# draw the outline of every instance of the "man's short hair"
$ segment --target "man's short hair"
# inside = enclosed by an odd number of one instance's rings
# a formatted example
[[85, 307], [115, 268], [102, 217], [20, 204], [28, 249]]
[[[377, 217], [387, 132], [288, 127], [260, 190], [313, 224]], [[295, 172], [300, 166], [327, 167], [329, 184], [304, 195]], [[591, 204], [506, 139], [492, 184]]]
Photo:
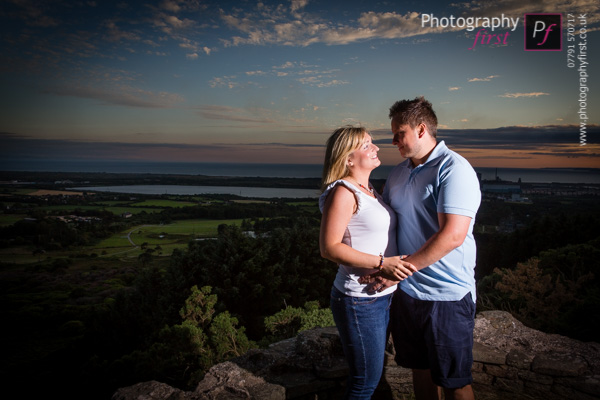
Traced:
[[429, 132], [435, 139], [437, 132], [437, 117], [432, 107], [431, 103], [421, 96], [411, 100], [404, 100], [398, 101], [391, 106], [389, 112], [389, 119], [395, 119], [402, 125], [407, 124], [414, 129], [418, 124], [423, 123], [427, 126]]

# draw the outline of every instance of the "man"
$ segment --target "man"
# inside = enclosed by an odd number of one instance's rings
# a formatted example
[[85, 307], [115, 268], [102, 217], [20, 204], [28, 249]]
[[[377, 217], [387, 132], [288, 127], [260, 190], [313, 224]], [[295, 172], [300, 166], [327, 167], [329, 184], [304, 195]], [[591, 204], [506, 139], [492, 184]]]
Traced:
[[398, 247], [400, 254], [410, 254], [405, 260], [413, 264], [419, 271], [401, 282], [394, 298], [390, 319], [390, 326], [396, 349], [396, 360], [399, 365], [412, 369], [415, 394], [418, 400], [439, 399], [443, 388], [446, 399], [473, 399], [471, 368], [476, 294], [474, 275], [476, 248], [472, 232], [475, 218], [481, 199], [478, 177], [467, 160], [447, 148], [444, 141], [436, 142], [437, 118], [429, 102], [421, 97], [396, 102], [390, 109], [393, 144], [397, 146], [402, 157], [407, 159], [392, 170], [385, 185], [383, 198], [398, 214]]

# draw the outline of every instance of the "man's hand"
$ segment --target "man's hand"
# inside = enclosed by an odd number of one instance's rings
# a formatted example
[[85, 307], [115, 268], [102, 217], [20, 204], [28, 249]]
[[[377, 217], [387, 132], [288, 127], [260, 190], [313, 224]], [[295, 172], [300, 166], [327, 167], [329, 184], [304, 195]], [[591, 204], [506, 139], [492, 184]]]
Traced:
[[371, 293], [381, 292], [394, 285], [400, 282], [398, 281], [390, 280], [382, 277], [380, 272], [379, 272], [363, 276], [359, 278], [358, 282], [362, 284], [370, 284], [370, 287], [368, 288], [368, 292]]

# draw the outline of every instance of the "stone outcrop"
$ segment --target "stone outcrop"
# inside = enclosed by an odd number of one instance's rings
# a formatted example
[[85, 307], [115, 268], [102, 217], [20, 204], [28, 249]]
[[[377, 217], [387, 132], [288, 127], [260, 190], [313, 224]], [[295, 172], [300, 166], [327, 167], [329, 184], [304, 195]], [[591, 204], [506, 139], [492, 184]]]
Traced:
[[[476, 319], [473, 372], [475, 393], [478, 400], [498, 400], [502, 399], [527, 400], [536, 399], [551, 400], [568, 399], [583, 400], [600, 399], [600, 346], [596, 343], [585, 343], [557, 335], [550, 335], [526, 327], [506, 312], [489, 311], [479, 313]], [[302, 332], [297, 337], [278, 342], [265, 349], [254, 349], [239, 357], [212, 367], [193, 392], [186, 392], [155, 381], [143, 383], [120, 389], [113, 395], [112, 400], [185, 400], [258, 399], [263, 400], [304, 399], [339, 399], [342, 393], [348, 371], [335, 326]], [[372, 399], [399, 399], [410, 398], [412, 391], [411, 372], [396, 365], [393, 359], [393, 347], [390, 343], [383, 380]]]

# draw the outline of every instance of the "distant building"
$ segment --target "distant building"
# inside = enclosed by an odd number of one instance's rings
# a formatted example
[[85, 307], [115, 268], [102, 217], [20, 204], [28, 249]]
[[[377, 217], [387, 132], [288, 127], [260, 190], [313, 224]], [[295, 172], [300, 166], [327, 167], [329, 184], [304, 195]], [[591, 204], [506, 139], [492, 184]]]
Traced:
[[483, 193], [500, 194], [510, 195], [515, 194], [521, 194], [521, 185], [517, 184], [503, 183], [490, 182], [492, 183], [483, 183], [481, 189]]
[[130, 212], [125, 212], [121, 214], [121, 217], [126, 218], [131, 218], [133, 214]]
[[517, 202], [528, 202], [528, 199], [521, 197], [522, 193], [521, 185], [509, 182], [497, 181], [488, 182], [482, 183], [481, 188], [482, 193], [484, 197], [502, 199], [506, 201]]

